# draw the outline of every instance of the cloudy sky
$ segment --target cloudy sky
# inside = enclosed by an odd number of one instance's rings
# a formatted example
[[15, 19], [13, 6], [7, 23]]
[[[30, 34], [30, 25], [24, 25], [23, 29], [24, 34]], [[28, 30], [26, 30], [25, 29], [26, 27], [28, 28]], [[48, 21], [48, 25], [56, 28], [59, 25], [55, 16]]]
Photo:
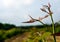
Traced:
[[[26, 21], [30, 19], [28, 15], [29, 13], [32, 17], [36, 18], [41, 17], [47, 14], [45, 14], [45, 13], [40, 10], [40, 9], [42, 6], [43, 5], [48, 4], [46, 3], [50, 3], [52, 7], [51, 8], [54, 13], [53, 15], [54, 21], [55, 22], [59, 21], [60, 19], [60, 0], [0, 0], [0, 23], [8, 23], [18, 25], [16, 26], [23, 25], [29, 25], [40, 24], [42, 23], [37, 22], [30, 24], [28, 24], [24, 23], [26, 24], [20, 22]], [[45, 23], [51, 23], [50, 17], [47, 18], [43, 20], [41, 20]]]

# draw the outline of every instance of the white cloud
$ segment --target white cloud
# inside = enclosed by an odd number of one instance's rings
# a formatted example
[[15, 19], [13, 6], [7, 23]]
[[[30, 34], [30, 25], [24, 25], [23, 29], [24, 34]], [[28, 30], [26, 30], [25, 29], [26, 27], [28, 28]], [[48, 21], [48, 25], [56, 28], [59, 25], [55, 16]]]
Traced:
[[15, 2], [14, 0], [3, 0], [3, 4], [5, 7], [9, 7], [14, 6]]
[[2, 3], [4, 7], [14, 7], [22, 5], [29, 5], [33, 3], [33, 0], [2, 0]]
[[2, 3], [5, 8], [19, 8], [17, 7], [21, 6], [22, 2], [17, 0], [3, 0]]
[[[4, 18], [4, 19], [9, 17], [10, 19], [11, 15], [13, 17], [17, 15], [19, 15], [19, 13], [22, 13], [23, 15], [22, 10], [25, 10], [20, 6], [23, 5], [29, 5], [33, 3], [33, 0], [0, 0], [0, 9], [2, 9], [2, 13], [1, 11], [0, 17], [3, 18]], [[24, 14], [23, 18], [27, 18], [27, 16], [24, 16], [27, 14]], [[1, 6], [1, 4], [2, 4], [2, 5]], [[2, 7], [3, 7], [4, 8], [2, 8]]]
[[29, 5], [33, 3], [34, 0], [25, 0], [22, 2], [26, 5]]

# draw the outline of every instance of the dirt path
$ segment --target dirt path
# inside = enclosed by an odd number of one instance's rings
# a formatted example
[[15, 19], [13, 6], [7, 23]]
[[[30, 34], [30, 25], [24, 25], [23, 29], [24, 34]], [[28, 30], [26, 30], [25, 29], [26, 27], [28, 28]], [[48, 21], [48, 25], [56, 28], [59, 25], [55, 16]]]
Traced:
[[28, 38], [30, 34], [31, 33], [27, 32], [21, 35], [18, 35], [14, 37], [13, 37], [10, 39], [5, 40], [5, 42], [23, 42], [23, 40]]

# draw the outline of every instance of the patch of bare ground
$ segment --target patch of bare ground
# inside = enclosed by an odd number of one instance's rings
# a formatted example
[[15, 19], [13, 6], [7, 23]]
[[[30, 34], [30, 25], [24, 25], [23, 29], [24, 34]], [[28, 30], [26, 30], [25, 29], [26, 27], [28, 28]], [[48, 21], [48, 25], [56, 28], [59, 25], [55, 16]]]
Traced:
[[57, 42], [60, 42], [60, 36], [56, 36]]

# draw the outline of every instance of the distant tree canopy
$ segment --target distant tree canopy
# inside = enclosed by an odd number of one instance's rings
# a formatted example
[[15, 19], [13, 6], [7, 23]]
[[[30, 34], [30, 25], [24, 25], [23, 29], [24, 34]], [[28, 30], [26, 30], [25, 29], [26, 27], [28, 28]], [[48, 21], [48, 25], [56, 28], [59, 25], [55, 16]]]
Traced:
[[[42, 28], [48, 26], [49, 27], [50, 26], [51, 28], [52, 24], [46, 24], [45, 26], [43, 25], [36, 25], [24, 26], [17, 26], [13, 24], [9, 24], [5, 23], [6, 24], [0, 23], [0, 29], [6, 30], [10, 29], [15, 28], [27, 29], [34, 27], [38, 28]], [[58, 22], [56, 22], [55, 25], [55, 27], [60, 26], [60, 23]]]
[[4, 27], [2, 23], [0, 23], [0, 29], [2, 29]]
[[0, 23], [0, 29], [5, 29], [6, 30], [16, 27], [15, 25], [11, 24], [4, 24]]

